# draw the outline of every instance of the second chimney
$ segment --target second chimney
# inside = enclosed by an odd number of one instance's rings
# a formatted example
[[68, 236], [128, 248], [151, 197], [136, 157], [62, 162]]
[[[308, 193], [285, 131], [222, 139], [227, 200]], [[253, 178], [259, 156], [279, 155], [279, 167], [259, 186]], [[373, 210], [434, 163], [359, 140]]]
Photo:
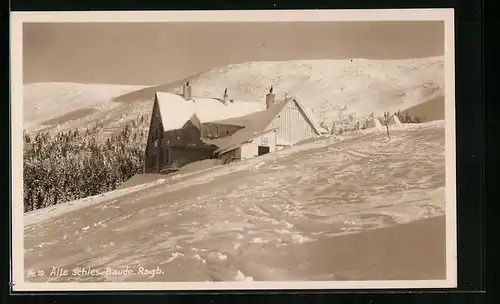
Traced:
[[271, 87], [268, 94], [266, 94], [266, 108], [270, 108], [271, 106], [275, 105], [275, 94], [273, 92], [273, 88], [271, 85]]
[[183, 98], [186, 100], [190, 100], [192, 99], [191, 88], [189, 81], [183, 86]]

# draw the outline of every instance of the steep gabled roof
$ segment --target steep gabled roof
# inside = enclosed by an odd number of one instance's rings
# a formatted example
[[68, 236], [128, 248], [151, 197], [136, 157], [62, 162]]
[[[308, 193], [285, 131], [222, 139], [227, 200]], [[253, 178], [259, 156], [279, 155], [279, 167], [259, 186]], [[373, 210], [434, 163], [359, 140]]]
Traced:
[[[180, 97], [176, 95], [172, 94], [166, 95], [157, 92], [155, 95], [155, 102], [157, 103], [164, 131], [174, 130], [182, 128], [187, 121], [194, 115], [193, 108], [185, 105], [184, 100]], [[168, 96], [168, 98], [164, 97]]]
[[254, 102], [235, 101], [225, 105], [220, 101], [214, 98], [194, 98], [188, 101], [176, 94], [170, 93], [156, 92], [155, 96], [155, 100], [158, 104], [163, 126], [165, 131], [179, 129], [195, 114], [201, 123], [209, 122], [241, 116], [260, 111], [264, 108], [260, 103]]
[[243, 127], [248, 130], [251, 130], [256, 132], [264, 130], [281, 111], [289, 101], [287, 100], [285, 101], [281, 101], [275, 104], [264, 110], [259, 111], [248, 114], [243, 116], [214, 121], [212, 123], [222, 124], [229, 125], [235, 125]]

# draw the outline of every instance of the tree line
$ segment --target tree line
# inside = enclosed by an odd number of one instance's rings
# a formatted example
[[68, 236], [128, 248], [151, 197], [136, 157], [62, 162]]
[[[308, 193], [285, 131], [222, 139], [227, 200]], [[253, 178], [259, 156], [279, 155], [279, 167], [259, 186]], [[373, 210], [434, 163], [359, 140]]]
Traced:
[[149, 124], [149, 116], [139, 116], [134, 120], [127, 122], [119, 133], [103, 139], [103, 124], [97, 124], [93, 127], [82, 130], [77, 129], [58, 133], [54, 135], [48, 132], [40, 132], [34, 135], [24, 133], [23, 160], [23, 199], [25, 212], [114, 190], [125, 181], [134, 175], [142, 171], [144, 154]]

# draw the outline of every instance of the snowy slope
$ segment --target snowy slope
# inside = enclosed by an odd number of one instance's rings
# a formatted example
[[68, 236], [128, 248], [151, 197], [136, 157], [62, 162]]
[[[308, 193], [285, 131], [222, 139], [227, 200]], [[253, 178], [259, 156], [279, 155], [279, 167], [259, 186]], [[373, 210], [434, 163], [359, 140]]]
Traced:
[[368, 60], [364, 59], [344, 60], [312, 60], [261, 62], [251, 62], [220, 67], [200, 75], [192, 81], [193, 94], [201, 96], [220, 96], [227, 86], [230, 98], [243, 100], [264, 102], [266, 94], [272, 84], [278, 98], [283, 98], [285, 94], [296, 96], [305, 106], [311, 109], [320, 121], [328, 122], [338, 117], [337, 107], [347, 106], [348, 110], [344, 114], [352, 113], [356, 116], [366, 116], [373, 111], [377, 116], [385, 111], [403, 110], [444, 94], [444, 60], [441, 56], [431, 58], [404, 60]]
[[65, 125], [69, 128], [79, 127], [82, 122], [89, 121], [95, 121], [106, 113], [116, 111], [124, 112], [120, 104], [113, 101], [113, 98], [130, 92], [137, 91], [145, 86], [140, 86], [101, 84], [63, 83], [45, 82], [47, 83], [33, 83], [24, 85], [23, 92], [23, 112], [24, 126], [28, 131], [35, 130], [45, 127], [54, 127], [57, 125]]
[[[261, 62], [251, 62], [220, 67], [197, 75], [190, 79], [194, 96], [203, 97], [222, 97], [225, 88], [228, 88], [229, 99], [264, 103], [265, 95], [272, 84], [279, 100], [286, 94], [296, 96], [319, 122], [328, 125], [340, 115], [337, 109], [347, 106], [344, 117], [350, 113], [358, 117], [366, 116], [373, 111], [377, 116], [386, 111], [393, 111], [409, 108], [444, 95], [444, 59], [439, 57], [421, 59], [401, 60], [368, 60], [364, 59], [344, 60], [312, 60]], [[109, 125], [110, 130], [116, 129], [125, 121], [150, 112], [155, 91], [180, 92], [181, 81], [151, 87], [84, 84], [42, 83], [25, 85], [25, 127], [29, 129], [37, 129], [36, 125], [52, 119], [45, 127], [60, 130], [90, 126], [98, 120]], [[58, 126], [53, 122], [61, 122]]]
[[[357, 268], [341, 273], [331, 262], [319, 261], [312, 254], [325, 251], [324, 244], [336, 236], [396, 225], [422, 219], [443, 215], [445, 208], [444, 121], [427, 124], [394, 126], [390, 142], [383, 131], [369, 130], [340, 139], [324, 139], [248, 160], [189, 174], [170, 177], [151, 183], [118, 190], [95, 197], [25, 213], [25, 268], [49, 270], [53, 267], [133, 268], [140, 266], [153, 269], [160, 266], [164, 273], [153, 278], [133, 276], [76, 276], [33, 278], [38, 281], [97, 280], [120, 281], [209, 281], [254, 279], [260, 280], [335, 280], [342, 277], [355, 280], [364, 279]], [[380, 247], [368, 254], [380, 255]], [[382, 270], [375, 279], [386, 278]]]

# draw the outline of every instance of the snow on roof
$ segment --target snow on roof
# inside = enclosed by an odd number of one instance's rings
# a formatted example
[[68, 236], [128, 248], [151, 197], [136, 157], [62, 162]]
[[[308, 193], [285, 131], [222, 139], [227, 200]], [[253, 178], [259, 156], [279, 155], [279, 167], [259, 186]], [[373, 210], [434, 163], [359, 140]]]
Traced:
[[237, 117], [243, 116], [263, 110], [264, 106], [257, 102], [230, 101], [226, 106], [220, 100], [213, 98], [200, 98], [194, 97], [193, 100], [185, 100], [182, 96], [171, 93], [156, 92], [156, 99], [157, 99], [163, 126], [165, 131], [177, 129], [181, 128], [193, 115], [197, 116], [201, 123], [205, 123]]
[[157, 92], [155, 97], [157, 102], [164, 131], [171, 130], [180, 129], [194, 114], [194, 106], [191, 101], [191, 103], [187, 103], [182, 97], [175, 94], [165, 93], [161, 93]]
[[245, 129], [250, 129], [254, 131], [261, 131], [267, 127], [272, 121], [281, 111], [287, 103], [289, 101], [280, 101], [266, 109], [256, 112], [250, 113], [244, 116], [234, 117], [222, 120], [214, 121], [214, 123], [220, 124], [235, 125], [245, 127]]
[[255, 131], [246, 128], [239, 130], [232, 136], [225, 137], [210, 141], [207, 139], [206, 143], [212, 144], [217, 146], [219, 148], [214, 152], [219, 153], [224, 153], [230, 151], [239, 147], [243, 144], [249, 142], [253, 140], [257, 137], [261, 135], [275, 131], [276, 130], [259, 131]]
[[263, 134], [264, 130], [281, 111], [287, 103], [289, 101], [281, 101], [269, 107], [268, 109], [257, 112], [251, 113], [245, 116], [229, 118], [224, 120], [214, 121], [214, 123], [232, 125], [242, 126], [243, 128], [237, 131], [233, 135], [215, 139], [202, 139], [205, 143], [214, 145], [218, 147], [217, 152], [221, 152], [223, 153], [228, 151], [232, 148], [236, 148], [240, 145], [251, 140], [257, 136]]

